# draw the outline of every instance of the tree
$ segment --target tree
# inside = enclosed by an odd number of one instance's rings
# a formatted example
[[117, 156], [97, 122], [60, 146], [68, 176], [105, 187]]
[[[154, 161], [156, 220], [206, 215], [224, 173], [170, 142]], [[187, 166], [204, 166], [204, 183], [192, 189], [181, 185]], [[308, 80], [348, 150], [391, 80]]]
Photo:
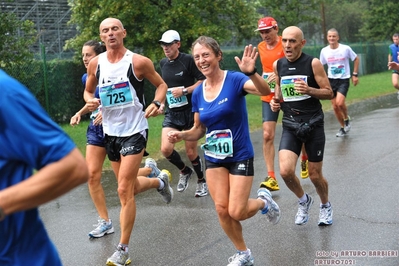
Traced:
[[0, 67], [4, 68], [8, 68], [14, 65], [20, 65], [25, 63], [33, 58], [33, 53], [29, 51], [29, 47], [36, 42], [36, 31], [33, 22], [28, 20], [22, 21], [19, 20], [14, 13], [4, 12], [0, 12]]
[[180, 33], [182, 40], [182, 51], [189, 52], [192, 43], [199, 35], [207, 35], [213, 37], [220, 43], [229, 40], [235, 40], [239, 43], [243, 40], [253, 36], [254, 21], [257, 19], [255, 7], [249, 1], [235, 0], [216, 1], [212, 0], [168, 0], [164, 1], [150, 0], [116, 1], [106, 0], [69, 0], [72, 12], [70, 23], [76, 24], [80, 35], [67, 42], [67, 47], [80, 51], [82, 44], [89, 39], [99, 39], [99, 25], [104, 18], [115, 17], [120, 19], [127, 31], [127, 36], [124, 43], [129, 49], [143, 54], [155, 60], [163, 57], [162, 50], [159, 46], [158, 42], [163, 32], [169, 29], [175, 29]]
[[280, 29], [282, 30], [287, 27], [293, 25], [298, 26], [302, 25], [319, 23], [321, 21], [320, 14], [320, 6], [321, 0], [282, 0], [278, 1], [272, 0], [258, 0], [259, 9], [260, 13], [264, 16], [271, 16], [277, 20]]
[[368, 6], [365, 10], [362, 10], [363, 14], [364, 25], [360, 31], [362, 35], [370, 41], [380, 41], [391, 40], [392, 35], [397, 32], [399, 32], [399, 29], [397, 21], [397, 17], [399, 13], [399, 6], [397, 0], [367, 0]]
[[[333, 28], [337, 29], [339, 33], [340, 37], [340, 41], [350, 43], [364, 41], [363, 37], [359, 31], [363, 24], [363, 14], [367, 8], [367, 3], [363, 0], [350, 1], [344, 0], [335, 0], [331, 1], [325, 1], [324, 5], [325, 9], [326, 25], [326, 30]], [[346, 12], [342, 12], [343, 9]]]

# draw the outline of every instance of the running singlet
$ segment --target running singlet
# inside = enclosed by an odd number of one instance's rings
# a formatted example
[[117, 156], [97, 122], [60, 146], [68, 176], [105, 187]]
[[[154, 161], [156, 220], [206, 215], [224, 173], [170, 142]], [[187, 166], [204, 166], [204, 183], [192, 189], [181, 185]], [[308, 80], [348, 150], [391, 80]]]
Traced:
[[[45, 166], [61, 159], [71, 152], [76, 147], [68, 136], [56, 123], [52, 121], [39, 103], [29, 91], [16, 80], [7, 75], [4, 71], [0, 70], [0, 180], [0, 190], [21, 182], [33, 175], [33, 169], [40, 169]], [[58, 266], [62, 265], [58, 254], [44, 227], [37, 208], [19, 212], [6, 216], [4, 220], [0, 222], [0, 265], [47, 265]], [[14, 119], [16, 111], [21, 119]]]
[[206, 80], [197, 88], [195, 89], [192, 97], [193, 111], [199, 113], [200, 121], [207, 127], [206, 142], [203, 146], [206, 160], [216, 163], [225, 162], [235, 162], [252, 158], [254, 155], [253, 147], [250, 138], [245, 96], [247, 94], [243, 89], [244, 83], [250, 79], [241, 72], [225, 71], [225, 75], [220, 92], [214, 99], [205, 99], [205, 92]]
[[281, 103], [281, 108], [285, 116], [304, 114], [310, 115], [320, 110], [322, 106], [319, 99], [305, 95], [297, 94], [293, 88], [293, 83], [297, 78], [306, 79], [308, 86], [315, 88], [319, 88], [319, 86], [315, 80], [312, 65], [313, 57], [303, 53], [295, 62], [288, 61], [285, 57], [278, 60], [277, 65], [278, 74], [280, 79], [280, 86], [285, 101]]
[[107, 51], [99, 55], [97, 72], [99, 71], [98, 79], [99, 95], [102, 107], [103, 125], [104, 133], [111, 136], [122, 137], [130, 136], [148, 129], [148, 123], [146, 118], [144, 117], [143, 80], [138, 80], [134, 73], [133, 59], [134, 53], [127, 50], [123, 58], [118, 63], [110, 63], [107, 59]]
[[392, 57], [392, 61], [397, 62], [395, 63], [399, 63], [399, 46], [394, 44], [391, 44], [389, 47], [389, 52]]
[[[265, 41], [260, 42], [258, 45], [258, 50], [260, 57], [262, 66], [263, 74], [262, 72], [262, 77], [266, 80], [269, 75], [274, 72], [273, 69], [273, 63], [277, 60], [285, 56], [284, 55], [282, 44], [281, 37], [280, 35], [278, 38], [278, 42], [277, 44], [273, 49], [269, 50]], [[274, 95], [274, 91], [275, 83], [269, 83], [269, 86], [271, 90], [271, 94], [265, 96], [261, 96], [261, 100], [266, 102], [270, 102]]]
[[333, 79], [347, 79], [351, 77], [349, 57], [352, 61], [356, 59], [357, 55], [348, 45], [343, 44], [339, 44], [336, 49], [331, 49], [330, 46], [327, 46], [322, 49], [320, 53], [320, 60], [323, 65], [328, 64], [328, 78]]

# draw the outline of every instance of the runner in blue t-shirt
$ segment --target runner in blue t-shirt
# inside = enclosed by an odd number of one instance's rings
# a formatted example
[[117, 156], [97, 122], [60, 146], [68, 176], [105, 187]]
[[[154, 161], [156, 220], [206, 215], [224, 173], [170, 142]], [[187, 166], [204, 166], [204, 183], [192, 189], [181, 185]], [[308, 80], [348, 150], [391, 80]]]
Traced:
[[[87, 181], [88, 173], [85, 160], [72, 141], [60, 127], [52, 121], [34, 97], [23, 85], [0, 69], [0, 209], [0, 265], [11, 266], [29, 265], [34, 266], [53, 265], [51, 266], [61, 265], [61, 261], [55, 247], [49, 237], [39, 216], [38, 206], [58, 197], [79, 185]], [[20, 118], [15, 119], [16, 112]]]
[[241, 60], [236, 56], [236, 61], [242, 73], [222, 70], [219, 65], [222, 58], [222, 52], [217, 42], [209, 37], [201, 36], [194, 43], [192, 49], [195, 63], [206, 78], [202, 84], [193, 91], [192, 101], [194, 116], [194, 126], [188, 131], [170, 131], [168, 140], [173, 143], [183, 140], [196, 141], [206, 134], [206, 143], [201, 146], [205, 154], [206, 172], [208, 187], [216, 209], [221, 226], [238, 251], [229, 259], [229, 265], [253, 265], [254, 260], [243, 239], [241, 221], [254, 216], [259, 209], [266, 215], [270, 222], [275, 224], [279, 221], [280, 215], [279, 207], [273, 200], [270, 192], [265, 188], [258, 189], [258, 199], [249, 199], [254, 173], [253, 159], [254, 155], [253, 147], [250, 138], [245, 97], [246, 94], [265, 95], [270, 94], [270, 89], [266, 81], [256, 72], [255, 63], [258, 54], [252, 45], [246, 46]]

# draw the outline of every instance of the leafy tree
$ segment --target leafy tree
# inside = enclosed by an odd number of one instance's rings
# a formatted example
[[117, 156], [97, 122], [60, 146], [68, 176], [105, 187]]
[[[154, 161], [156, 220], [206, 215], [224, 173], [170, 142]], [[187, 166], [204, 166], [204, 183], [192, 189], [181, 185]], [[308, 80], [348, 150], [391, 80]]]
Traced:
[[28, 61], [33, 58], [33, 53], [29, 51], [29, 47], [36, 42], [36, 31], [33, 22], [28, 20], [22, 21], [19, 20], [14, 13], [6, 12], [0, 12], [0, 67], [5, 68], [11, 67], [13, 65], [20, 65]]
[[102, 20], [108, 17], [115, 17], [121, 20], [128, 33], [124, 43], [129, 49], [143, 54], [154, 60], [163, 57], [162, 49], [158, 46], [158, 42], [163, 32], [169, 29], [175, 29], [180, 33], [182, 40], [182, 51], [189, 52], [192, 43], [199, 35], [207, 35], [213, 37], [220, 43], [229, 40], [235, 40], [239, 43], [243, 40], [253, 36], [254, 21], [257, 19], [255, 7], [251, 3], [251, 1], [233, 0], [216, 1], [212, 0], [169, 0], [163, 1], [151, 0], [116, 1], [108, 0], [69, 0], [72, 12], [70, 23], [76, 24], [80, 34], [67, 42], [67, 47], [80, 51], [82, 44], [89, 39], [99, 39], [99, 26]]
[[296, 25], [296, 26], [319, 23], [321, 21], [320, 14], [320, 6], [321, 0], [282, 0], [278, 1], [272, 0], [258, 0], [259, 12], [264, 16], [271, 16], [277, 20], [280, 28], [282, 30], [288, 26]]
[[[362, 41], [366, 41], [365, 40], [359, 31], [363, 24], [363, 19], [362, 17], [364, 12], [367, 8], [367, 3], [363, 0], [350, 1], [344, 0], [331, 0], [329, 1], [324, 1], [325, 19], [326, 31], [331, 28], [334, 28], [338, 30], [340, 37], [340, 41], [350, 43]], [[342, 12], [343, 9], [346, 12]]]
[[399, 32], [399, 27], [397, 22], [399, 11], [399, 5], [397, 0], [367, 0], [368, 5], [366, 9], [362, 10], [364, 14], [363, 18], [364, 24], [360, 31], [362, 35], [370, 41], [378, 41], [391, 40], [392, 35], [396, 32]]

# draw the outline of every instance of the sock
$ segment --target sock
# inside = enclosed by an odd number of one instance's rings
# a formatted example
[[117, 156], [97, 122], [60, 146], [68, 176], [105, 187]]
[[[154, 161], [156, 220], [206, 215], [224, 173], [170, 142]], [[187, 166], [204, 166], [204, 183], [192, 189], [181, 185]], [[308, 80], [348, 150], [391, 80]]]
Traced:
[[180, 170], [184, 169], [185, 167], [185, 165], [183, 161], [182, 161], [180, 156], [179, 153], [174, 150], [173, 150], [172, 154], [166, 158], [169, 162], [173, 164]]
[[248, 248], [244, 251], [237, 250], [237, 253], [242, 254], [249, 255], [250, 253], [249, 249]]
[[320, 207], [323, 208], [327, 208], [331, 206], [330, 202], [328, 202], [324, 204], [320, 204]]
[[267, 213], [268, 207], [268, 201], [263, 197], [258, 197], [258, 199], [260, 199], [264, 202], [264, 206], [261, 210], [262, 213]]
[[302, 152], [302, 154], [301, 158], [302, 156], [301, 160], [304, 161], [308, 160], [308, 158], [307, 154], [303, 154]]
[[162, 190], [163, 189], [165, 185], [162, 179], [158, 178], [160, 182], [160, 184], [158, 188], [158, 190]]
[[202, 161], [200, 157], [201, 156], [197, 156], [197, 158], [196, 158], [192, 161], [191, 162], [195, 172], [196, 172], [197, 176], [199, 180], [202, 179], [203, 179], [203, 170]]
[[275, 172], [273, 171], [268, 171], [268, 176], [269, 176], [274, 179], [276, 180], [275, 176]]
[[119, 248], [125, 252], [128, 252], [128, 245], [120, 243], [119, 243], [118, 247], [121, 247]]
[[304, 195], [300, 198], [299, 199], [299, 203], [306, 203], [308, 201], [308, 197], [306, 193], [304, 193]]

